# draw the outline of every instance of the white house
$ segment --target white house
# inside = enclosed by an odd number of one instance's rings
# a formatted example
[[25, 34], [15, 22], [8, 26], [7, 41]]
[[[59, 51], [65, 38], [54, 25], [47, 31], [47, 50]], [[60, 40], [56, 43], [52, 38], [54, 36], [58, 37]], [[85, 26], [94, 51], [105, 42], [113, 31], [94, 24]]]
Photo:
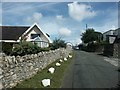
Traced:
[[20, 42], [21, 38], [27, 40], [25, 41], [36, 42], [38, 45], [39, 46], [43, 48], [44, 47], [48, 47], [50, 43], [52, 43], [51, 39], [50, 39], [48, 34], [44, 33], [40, 27], [35, 23], [36, 24], [34, 24], [31, 26], [30, 27], [26, 26], [1, 26], [2, 28], [2, 39], [0, 39], [0, 42], [7, 42], [16, 43]]

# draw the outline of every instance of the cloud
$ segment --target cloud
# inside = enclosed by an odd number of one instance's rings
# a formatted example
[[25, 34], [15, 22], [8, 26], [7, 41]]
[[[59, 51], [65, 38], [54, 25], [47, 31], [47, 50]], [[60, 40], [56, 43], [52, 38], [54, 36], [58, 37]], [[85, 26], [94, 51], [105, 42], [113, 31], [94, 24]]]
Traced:
[[91, 9], [93, 8], [89, 5], [83, 4], [79, 4], [78, 2], [74, 2], [69, 4], [68, 5], [68, 10], [70, 17], [71, 17], [76, 20], [79, 21], [81, 21], [87, 18], [90, 18], [95, 16], [96, 14], [96, 12]]
[[30, 23], [39, 23], [41, 18], [43, 17], [42, 13], [35, 12], [31, 17], [27, 17], [26, 21]]
[[117, 27], [113, 25], [112, 26], [110, 29], [113, 30], [117, 29]]
[[63, 20], [63, 16], [61, 15], [57, 15], [56, 18], [58, 20]]
[[66, 36], [64, 37], [69, 36], [71, 35], [71, 30], [70, 30], [67, 28], [62, 28], [59, 30], [59, 34], [62, 36]]
[[55, 35], [58, 34], [58, 30], [60, 27], [58, 24], [54, 22], [50, 23], [51, 22], [44, 22], [46, 23], [42, 23], [38, 25], [43, 29], [41, 30], [45, 30], [43, 31], [51, 35]]
[[82, 35], [82, 33], [83, 33], [87, 30], [80, 30], [80, 34]]
[[76, 37], [76, 42], [75, 42], [77, 45], [83, 42], [82, 41], [79, 36], [77, 39]]
[[81, 37], [76, 36], [78, 37], [74, 37], [74, 39], [72, 38], [66, 41], [69, 42], [70, 42], [74, 45], [78, 45], [83, 42], [82, 41], [80, 38]]

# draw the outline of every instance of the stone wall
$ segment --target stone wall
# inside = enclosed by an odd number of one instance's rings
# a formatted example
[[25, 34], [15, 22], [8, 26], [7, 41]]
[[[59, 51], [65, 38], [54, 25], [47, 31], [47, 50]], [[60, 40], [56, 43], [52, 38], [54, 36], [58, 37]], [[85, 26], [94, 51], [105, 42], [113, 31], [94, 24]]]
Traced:
[[37, 73], [39, 71], [40, 71], [48, 65], [53, 62], [57, 60], [58, 59], [66, 57], [68, 57], [68, 56], [72, 49], [70, 48], [65, 49], [61, 48], [62, 49], [58, 49], [53, 51], [45, 52], [41, 52], [37, 54], [34, 54], [22, 56], [16, 56], [18, 57], [12, 56], [7, 56], [4, 54], [0, 54], [0, 89], [3, 88], [11, 88], [17, 85], [17, 83], [19, 83], [24, 80], [31, 77]]
[[114, 44], [113, 57], [116, 58], [120, 58], [120, 43], [116, 43]]
[[106, 44], [105, 43], [104, 48], [103, 54], [107, 56], [113, 56], [114, 46], [114, 44]]

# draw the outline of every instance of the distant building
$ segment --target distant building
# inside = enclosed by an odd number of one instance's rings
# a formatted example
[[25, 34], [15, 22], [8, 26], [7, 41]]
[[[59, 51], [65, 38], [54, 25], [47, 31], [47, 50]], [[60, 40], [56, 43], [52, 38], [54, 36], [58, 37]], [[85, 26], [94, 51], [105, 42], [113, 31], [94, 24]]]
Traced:
[[21, 39], [23, 39], [27, 41], [34, 42], [36, 42], [38, 46], [43, 48], [44, 47], [48, 47], [50, 43], [52, 43], [51, 39], [50, 39], [48, 34], [44, 33], [39, 26], [35, 23], [36, 24], [34, 24], [31, 26], [30, 27], [26, 26], [0, 26], [0, 27], [2, 30], [2, 39], [0, 39], [0, 42], [4, 42], [8, 43], [6, 42], [12, 43], [16, 43], [20, 42]]

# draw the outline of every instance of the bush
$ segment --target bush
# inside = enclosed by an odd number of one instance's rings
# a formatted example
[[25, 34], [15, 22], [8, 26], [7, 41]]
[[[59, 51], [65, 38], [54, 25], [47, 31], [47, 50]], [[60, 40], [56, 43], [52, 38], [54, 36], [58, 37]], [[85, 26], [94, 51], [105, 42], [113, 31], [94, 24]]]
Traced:
[[15, 44], [14, 47], [13, 52], [12, 50], [12, 55], [16, 55], [14, 56], [20, 55], [21, 56], [27, 54], [34, 54], [39, 52], [40, 51], [40, 47], [39, 47], [35, 44], [31, 43], [33, 42], [29, 42], [23, 41], [25, 42], [20, 42], [19, 44]]
[[8, 55], [10, 55], [12, 51], [13, 45], [12, 43], [7, 43], [3, 42], [1, 43], [2, 47], [2, 52], [3, 52]]
[[41, 48], [41, 51], [49, 51], [51, 49], [49, 48]]
[[32, 42], [28, 42], [25, 41], [21, 42], [19, 44], [15, 44], [14, 46], [14, 50], [13, 48], [11, 55], [15, 55], [15, 56], [19, 55], [22, 56], [28, 54], [33, 54], [38, 53], [42, 51], [48, 51], [51, 49], [49, 48], [41, 48], [35, 43], [34, 45]]
[[80, 49], [81, 47], [81, 50], [85, 51], [90, 52], [103, 51], [98, 49], [102, 48], [100, 47], [104, 45], [100, 43], [99, 43], [89, 43], [87, 46], [81, 45]]
[[51, 45], [50, 43], [50, 49], [53, 50], [60, 48], [66, 48], [66, 44], [64, 40], [59, 39], [55, 39]]

